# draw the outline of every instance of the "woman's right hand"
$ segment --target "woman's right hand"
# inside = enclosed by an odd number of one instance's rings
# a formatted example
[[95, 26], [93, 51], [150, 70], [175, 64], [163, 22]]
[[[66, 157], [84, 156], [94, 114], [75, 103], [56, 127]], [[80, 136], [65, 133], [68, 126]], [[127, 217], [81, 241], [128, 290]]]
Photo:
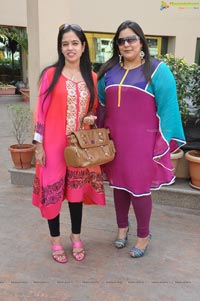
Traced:
[[98, 118], [94, 115], [90, 115], [85, 117], [84, 116], [83, 123], [85, 124], [92, 125], [96, 122], [94, 121]]
[[45, 166], [45, 154], [44, 149], [42, 143], [37, 142], [36, 145], [35, 155], [36, 161], [37, 161], [39, 165], [44, 166]]

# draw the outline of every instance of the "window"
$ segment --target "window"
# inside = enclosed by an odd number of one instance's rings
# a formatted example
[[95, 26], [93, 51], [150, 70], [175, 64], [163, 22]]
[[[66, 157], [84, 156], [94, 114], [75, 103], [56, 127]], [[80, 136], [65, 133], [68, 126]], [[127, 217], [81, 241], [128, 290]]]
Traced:
[[152, 37], [146, 36], [147, 42], [149, 47], [150, 55], [153, 57], [158, 57], [161, 53], [161, 37]]
[[[89, 44], [91, 60], [95, 69], [95, 71], [98, 71], [98, 69], [102, 63], [106, 62], [112, 55], [112, 42], [114, 35], [115, 34], [109, 33], [98, 33], [86, 32], [86, 36]], [[147, 41], [149, 46], [150, 54], [152, 57], [156, 57], [162, 54], [164, 54], [163, 52], [162, 41], [162, 37], [148, 36], [146, 36]]]

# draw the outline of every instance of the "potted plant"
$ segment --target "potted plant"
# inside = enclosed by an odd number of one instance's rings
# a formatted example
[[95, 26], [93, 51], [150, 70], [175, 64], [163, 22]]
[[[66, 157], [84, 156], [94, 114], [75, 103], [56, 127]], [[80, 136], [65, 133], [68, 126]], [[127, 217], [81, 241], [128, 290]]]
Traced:
[[189, 173], [191, 178], [191, 182], [190, 185], [194, 188], [200, 189], [200, 68], [197, 64], [193, 64], [191, 67], [192, 71], [191, 76], [190, 89], [191, 97], [191, 101], [195, 110], [195, 113], [194, 126], [196, 130], [196, 139], [197, 141], [195, 145], [195, 149], [188, 150], [185, 155], [186, 160], [188, 160], [189, 166]]
[[10, 116], [12, 124], [12, 132], [18, 144], [14, 144], [9, 147], [9, 149], [15, 168], [20, 169], [26, 169], [31, 168], [31, 164], [33, 157], [35, 146], [32, 144], [25, 144], [25, 141], [28, 136], [31, 135], [32, 122], [32, 113], [28, 105], [22, 104], [12, 104], [8, 106], [9, 117]]
[[30, 99], [30, 92], [29, 88], [23, 87], [19, 89], [20, 93], [21, 93], [21, 98], [22, 96], [23, 101], [28, 102]]
[[[160, 59], [164, 61], [168, 66], [172, 72], [174, 76], [176, 83], [177, 92], [177, 96], [183, 127], [185, 128], [186, 125], [188, 121], [190, 113], [188, 99], [190, 96], [189, 83], [191, 79], [191, 70], [190, 65], [186, 63], [186, 61], [182, 58], [177, 58], [172, 54], [166, 54], [162, 56], [160, 56]], [[176, 174], [177, 169], [181, 158], [183, 158], [185, 152], [181, 149], [179, 149], [169, 155], [171, 156], [171, 160], [174, 167], [174, 173]]]
[[191, 180], [190, 184], [193, 188], [200, 189], [200, 150], [190, 150], [186, 152], [185, 157], [187, 161], [188, 159], [189, 165], [189, 172]]
[[191, 67], [191, 76], [190, 89], [190, 93], [191, 101], [194, 107], [195, 111], [196, 119], [196, 123], [199, 123], [200, 121], [200, 66], [196, 64], [193, 64]]
[[190, 150], [195, 149], [200, 150], [200, 67], [196, 64], [192, 64], [190, 67], [191, 74], [190, 77], [190, 81], [188, 85], [189, 98], [192, 111], [189, 115], [187, 122], [184, 127], [187, 143], [187, 145], [183, 147], [187, 150]]
[[6, 83], [0, 82], [0, 96], [3, 95], [14, 95], [15, 93], [16, 87], [13, 85], [8, 84]]
[[184, 154], [183, 150], [179, 148], [179, 149], [175, 151], [170, 154], [171, 161], [174, 167], [174, 174], [176, 175], [177, 170], [179, 161], [184, 155]]
[[160, 57], [160, 59], [164, 61], [168, 66], [172, 72], [176, 80], [177, 96], [179, 104], [180, 112], [183, 124], [184, 125], [185, 125], [188, 119], [189, 115], [189, 109], [188, 98], [191, 94], [189, 88], [189, 83], [191, 79], [191, 68], [189, 64], [183, 59], [185, 58], [176, 58], [174, 55], [170, 54], [166, 54]]

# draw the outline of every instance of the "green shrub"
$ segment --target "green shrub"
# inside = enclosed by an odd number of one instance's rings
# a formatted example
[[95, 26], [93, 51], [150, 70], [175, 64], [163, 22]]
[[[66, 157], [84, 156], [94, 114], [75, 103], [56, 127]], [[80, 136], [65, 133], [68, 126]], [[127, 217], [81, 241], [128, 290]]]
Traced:
[[181, 116], [183, 123], [186, 123], [187, 120], [189, 115], [189, 110], [188, 105], [187, 98], [190, 97], [190, 93], [189, 84], [191, 80], [191, 68], [186, 62], [183, 58], [179, 58], [173, 57], [175, 56], [171, 54], [167, 54], [160, 57], [161, 61], [162, 60], [168, 65], [174, 76], [176, 81], [177, 93], [177, 97], [178, 99]]

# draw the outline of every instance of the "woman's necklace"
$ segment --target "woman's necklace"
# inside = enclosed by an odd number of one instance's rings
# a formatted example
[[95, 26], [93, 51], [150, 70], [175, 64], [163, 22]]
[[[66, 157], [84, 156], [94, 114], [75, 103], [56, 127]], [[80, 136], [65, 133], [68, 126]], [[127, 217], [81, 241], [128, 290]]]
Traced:
[[73, 72], [72, 73], [68, 71], [68, 70], [64, 68], [63, 71], [64, 75], [68, 77], [70, 80], [74, 81], [74, 80], [79, 78], [80, 76], [80, 70], [77, 70]]
[[76, 73], [74, 74], [67, 73], [67, 75], [70, 79], [70, 80], [74, 81], [76, 77]]
[[133, 64], [129, 66], [125, 64], [122, 65], [124, 69], [130, 69], [128, 70], [133, 69], [135, 69], [139, 67], [144, 64], [145, 61], [143, 60], [141, 60], [141, 62], [137, 64], [133, 65]]

